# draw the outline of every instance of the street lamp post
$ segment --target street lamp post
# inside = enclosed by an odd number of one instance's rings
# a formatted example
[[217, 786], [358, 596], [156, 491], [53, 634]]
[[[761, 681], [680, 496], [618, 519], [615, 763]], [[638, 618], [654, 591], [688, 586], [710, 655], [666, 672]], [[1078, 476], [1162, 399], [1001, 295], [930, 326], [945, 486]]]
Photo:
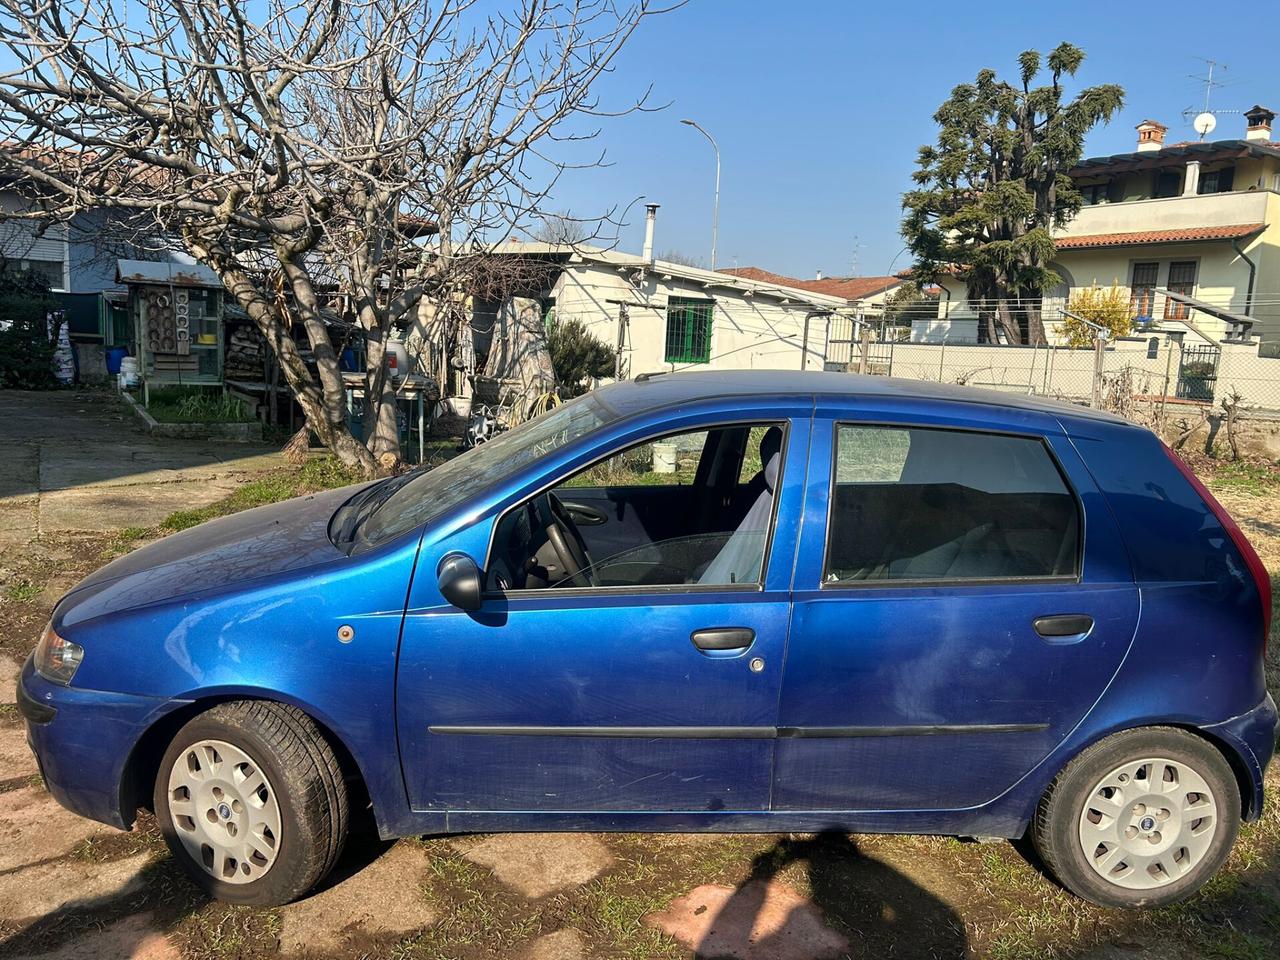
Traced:
[[713, 223], [710, 267], [713, 271], [716, 267], [716, 262], [718, 231], [718, 216], [720, 189], [720, 151], [714, 138], [700, 125], [692, 119], [682, 119], [680, 123], [693, 127], [705, 136], [712, 145], [715, 155], [716, 166], [714, 203], [713, 212]]

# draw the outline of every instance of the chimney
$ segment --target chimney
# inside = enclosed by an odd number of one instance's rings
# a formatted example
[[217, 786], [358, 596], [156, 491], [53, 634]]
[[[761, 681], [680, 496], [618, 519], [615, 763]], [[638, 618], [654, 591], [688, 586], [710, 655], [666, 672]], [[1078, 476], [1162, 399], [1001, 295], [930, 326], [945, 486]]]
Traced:
[[1256, 104], [1252, 109], [1246, 111], [1245, 116], [1248, 123], [1246, 134], [1246, 140], [1253, 141], [1271, 141], [1272, 123], [1276, 116], [1275, 112]]
[[1137, 152], [1152, 152], [1162, 149], [1168, 127], [1156, 121], [1148, 119], [1138, 124], [1136, 128], [1139, 134]]
[[654, 258], [654, 252], [653, 248], [656, 213], [660, 205], [656, 203], [648, 203], [646, 207], [646, 221], [644, 245], [642, 255], [644, 260], [652, 263]]
[[816, 273], [815, 280], [819, 281], [823, 279], [823, 274], [821, 270], [817, 270]]

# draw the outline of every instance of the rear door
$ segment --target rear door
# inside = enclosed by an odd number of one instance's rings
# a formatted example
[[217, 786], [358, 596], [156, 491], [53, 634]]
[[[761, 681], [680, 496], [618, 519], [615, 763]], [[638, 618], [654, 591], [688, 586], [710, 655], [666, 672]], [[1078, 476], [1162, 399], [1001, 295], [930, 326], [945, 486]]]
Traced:
[[931, 408], [901, 402], [885, 410], [828, 411], [815, 421], [804, 529], [796, 578], [795, 605], [781, 708], [772, 806], [786, 810], [925, 810], [969, 807], [995, 798], [1045, 757], [1087, 713], [1119, 667], [1136, 629], [1139, 602], [1128, 563], [1106, 504], [1054, 419], [1039, 414], [1011, 412], [997, 424], [984, 409], [949, 403], [942, 417]]

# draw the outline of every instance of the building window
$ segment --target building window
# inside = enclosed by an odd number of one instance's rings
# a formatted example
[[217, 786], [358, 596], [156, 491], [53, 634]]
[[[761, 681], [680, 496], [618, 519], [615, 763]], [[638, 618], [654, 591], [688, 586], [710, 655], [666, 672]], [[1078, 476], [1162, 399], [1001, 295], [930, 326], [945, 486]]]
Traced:
[[1133, 277], [1131, 285], [1131, 309], [1136, 317], [1149, 317], [1153, 316], [1155, 289], [1158, 281], [1159, 263], [1136, 263], [1133, 267]]
[[1229, 167], [1224, 169], [1202, 173], [1197, 191], [1202, 194], [1211, 194], [1223, 192], [1230, 192], [1233, 188], [1234, 168]]
[[665, 352], [665, 361], [669, 363], [707, 363], [710, 359], [713, 322], [714, 301], [671, 296], [668, 300]]
[[64, 286], [64, 266], [62, 260], [48, 260], [22, 259], [21, 268], [32, 273], [53, 290], [62, 290]]
[[1154, 198], [1170, 198], [1180, 196], [1182, 192], [1182, 173], [1174, 171], [1161, 171], [1156, 174], [1155, 179]]
[[[1193, 295], [1195, 286], [1197, 265], [1195, 261], [1170, 262], [1167, 290], [1187, 296]], [[1185, 320], [1191, 314], [1188, 306], [1168, 298], [1166, 302], [1165, 319]]]
[[1084, 185], [1079, 187], [1083, 204], [1087, 206], [1108, 202], [1108, 195], [1109, 183], [1103, 181], [1103, 183]]

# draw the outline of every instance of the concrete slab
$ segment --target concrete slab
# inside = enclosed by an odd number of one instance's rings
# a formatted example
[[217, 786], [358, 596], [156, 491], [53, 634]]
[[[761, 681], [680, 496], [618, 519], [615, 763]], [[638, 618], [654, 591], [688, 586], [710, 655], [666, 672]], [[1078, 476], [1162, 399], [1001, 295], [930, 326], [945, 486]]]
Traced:
[[24, 499], [10, 498], [0, 502], [0, 545], [6, 546], [26, 544], [38, 535], [38, 500], [35, 496]]
[[182, 951], [156, 927], [153, 917], [149, 912], [130, 916], [71, 941], [52, 951], [20, 957], [14, 960], [180, 960]]
[[140, 854], [130, 858], [102, 863], [90, 863], [66, 860], [34, 865], [0, 874], [0, 919], [19, 920], [41, 917], [62, 909], [84, 909], [100, 907], [118, 899], [138, 893], [145, 887], [143, 872], [150, 860], [149, 854]]
[[60, 806], [43, 787], [26, 787], [4, 793], [4, 803], [0, 805], [0, 871], [7, 871], [30, 863], [48, 860], [68, 854], [84, 840], [114, 832], [110, 827], [82, 818]]
[[173, 511], [199, 508], [224, 498], [241, 485], [237, 479], [223, 477], [191, 482], [170, 482], [145, 485], [101, 485], [44, 493], [40, 499], [39, 530], [45, 534], [62, 531], [107, 532], [130, 526], [148, 527], [157, 524]]
[[436, 913], [422, 894], [422, 882], [427, 870], [428, 855], [419, 847], [402, 841], [359, 872], [316, 895], [281, 909], [281, 950], [286, 954], [335, 950], [351, 934], [403, 936], [435, 922]]
[[608, 847], [593, 834], [517, 834], [495, 835], [475, 845], [463, 848], [463, 854], [468, 860], [491, 869], [498, 880], [527, 898], [534, 899], [589, 882], [613, 864], [613, 857]]
[[819, 909], [781, 881], [751, 881], [736, 889], [720, 885], [703, 885], [671, 903], [666, 910], [645, 916], [644, 922], [673, 937], [699, 956], [722, 958], [726, 960], [814, 960], [841, 955], [851, 949], [847, 939], [826, 925]]

